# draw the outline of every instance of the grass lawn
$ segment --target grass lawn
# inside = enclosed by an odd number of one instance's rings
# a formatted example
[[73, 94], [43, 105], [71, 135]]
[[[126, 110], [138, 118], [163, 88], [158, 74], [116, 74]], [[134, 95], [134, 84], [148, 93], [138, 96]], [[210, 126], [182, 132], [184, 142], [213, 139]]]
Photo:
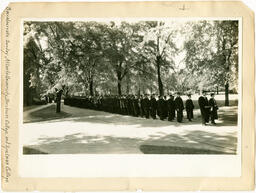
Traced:
[[40, 110], [29, 113], [24, 113], [24, 118], [23, 122], [26, 123], [32, 122], [36, 122], [50, 120], [63, 118], [71, 116], [71, 114], [61, 111], [60, 113], [56, 113], [56, 105], [51, 105], [51, 106], [41, 109]]

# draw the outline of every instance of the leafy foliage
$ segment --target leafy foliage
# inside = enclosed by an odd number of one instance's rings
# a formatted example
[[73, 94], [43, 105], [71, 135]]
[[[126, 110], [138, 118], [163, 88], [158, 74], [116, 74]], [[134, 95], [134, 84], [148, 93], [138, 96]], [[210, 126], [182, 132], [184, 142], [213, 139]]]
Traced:
[[214, 90], [217, 86], [222, 91], [228, 83], [230, 89], [237, 91], [238, 75], [238, 21], [195, 21], [181, 22], [175, 21], [171, 22], [149, 21], [128, 22], [124, 21], [97, 22], [91, 21], [84, 22], [80, 21], [74, 22], [24, 22], [24, 73], [26, 88], [36, 88], [37, 95], [42, 95], [48, 93], [53, 93], [54, 89], [65, 85], [67, 95], [79, 94], [83, 95], [114, 94], [141, 94], [147, 92], [151, 93], [166, 94], [177, 91], [186, 92], [195, 92], [202, 89]]

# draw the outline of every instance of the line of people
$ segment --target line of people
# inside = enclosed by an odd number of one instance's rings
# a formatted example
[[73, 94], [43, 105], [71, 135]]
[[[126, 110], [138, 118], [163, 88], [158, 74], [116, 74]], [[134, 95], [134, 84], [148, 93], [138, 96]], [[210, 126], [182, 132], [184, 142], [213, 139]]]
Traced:
[[[188, 98], [185, 102], [185, 107], [181, 96], [180, 98], [180, 93], [177, 93], [175, 98], [173, 95], [169, 95], [169, 99], [165, 96], [158, 96], [158, 101], [154, 93], [151, 96], [147, 94], [139, 96], [137, 95], [107, 96], [83, 97], [79, 97], [65, 98], [64, 103], [67, 105], [91, 109], [105, 111], [107, 112], [133, 116], [138, 117], [143, 117], [147, 118], [157, 119], [157, 115], [161, 120], [173, 121], [176, 117], [178, 122], [182, 122], [183, 118], [183, 113], [184, 109], [186, 110], [187, 118], [190, 122], [194, 117], [194, 104], [189, 93]], [[214, 94], [211, 94], [211, 98], [209, 102], [206, 96], [206, 92], [203, 92], [203, 95], [199, 97], [198, 102], [200, 108], [202, 120], [202, 124], [206, 125], [211, 117], [211, 123], [215, 124], [215, 121], [218, 117], [217, 113], [218, 107], [215, 99], [214, 98]]]

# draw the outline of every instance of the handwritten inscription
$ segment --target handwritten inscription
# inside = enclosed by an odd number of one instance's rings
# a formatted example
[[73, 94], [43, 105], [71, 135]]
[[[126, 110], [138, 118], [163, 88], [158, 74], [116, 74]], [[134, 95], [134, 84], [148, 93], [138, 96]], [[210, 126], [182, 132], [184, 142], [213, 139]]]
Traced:
[[4, 68], [5, 66], [4, 75], [4, 81], [5, 81], [3, 89], [4, 104], [3, 105], [4, 111], [3, 116], [4, 114], [4, 122], [3, 120], [4, 125], [2, 129], [3, 130], [2, 134], [3, 138], [2, 149], [2, 154], [4, 155], [3, 160], [2, 160], [4, 164], [3, 169], [4, 167], [3, 175], [2, 177], [7, 184], [9, 181], [9, 177], [11, 176], [10, 157], [10, 153], [9, 153], [11, 142], [10, 144], [9, 135], [10, 124], [9, 117], [9, 101], [10, 103], [9, 97], [10, 93], [9, 92], [9, 81], [11, 77], [10, 74], [10, 62], [11, 62], [9, 54], [10, 48], [9, 49], [10, 41], [10, 22], [11, 22], [9, 14], [10, 14], [11, 8], [7, 7], [5, 11], [6, 16], [5, 21], [5, 38], [4, 49], [2, 50], [4, 54]]

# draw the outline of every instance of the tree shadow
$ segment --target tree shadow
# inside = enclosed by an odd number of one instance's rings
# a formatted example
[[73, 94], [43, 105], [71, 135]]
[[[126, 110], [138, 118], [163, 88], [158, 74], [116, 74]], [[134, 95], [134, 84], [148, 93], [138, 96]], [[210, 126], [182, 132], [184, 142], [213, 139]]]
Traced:
[[56, 105], [54, 104], [52, 105], [39, 110], [31, 112], [23, 112], [23, 123], [41, 122], [53, 120], [59, 121], [64, 118], [70, 117], [72, 115], [63, 111], [56, 113]]
[[[155, 120], [151, 119], [152, 118], [147, 119], [140, 117], [126, 116], [118, 114], [103, 113], [97, 114], [97, 111], [91, 110], [87, 110], [91, 112], [91, 116], [75, 116], [71, 118], [67, 118], [66, 120], [69, 120], [75, 122], [80, 122], [99, 123], [104, 124], [125, 125], [138, 125], [138, 127], [162, 127], [173, 126], [178, 127], [186, 125], [200, 125], [201, 123], [201, 115], [199, 110], [198, 109], [194, 111], [194, 118], [191, 123], [186, 117], [186, 113], [184, 111], [184, 115], [182, 123], [178, 123], [175, 118], [173, 121], [168, 121], [167, 119], [163, 120], [159, 120], [159, 118]], [[230, 107], [232, 108], [224, 109], [220, 109], [219, 114], [219, 121], [217, 125], [215, 125], [216, 127], [225, 126], [236, 126], [237, 124], [237, 107]]]
[[88, 136], [82, 133], [76, 133], [71, 135], [67, 135], [61, 138], [42, 137], [38, 139], [37, 145], [27, 145], [23, 147], [23, 154], [36, 154], [34, 151], [24, 151], [29, 148], [32, 149], [37, 150], [37, 154], [41, 152], [51, 154], [143, 154], [141, 153], [148, 154], [236, 154], [237, 142], [236, 132], [231, 133], [228, 135], [218, 135], [218, 134], [206, 131], [195, 130], [193, 131], [187, 131], [181, 134], [168, 134], [161, 131], [147, 137], [120, 137], [104, 135]]
[[[164, 121], [158, 119], [154, 120], [151, 118], [148, 119], [140, 117], [136, 117], [125, 115], [115, 114], [102, 111], [99, 111], [88, 109], [77, 108], [73, 107], [65, 106], [60, 114], [55, 113], [55, 109], [54, 104], [53, 106], [31, 113], [28, 118], [24, 119], [24, 122], [58, 122], [62, 121], [81, 122], [86, 122], [94, 124], [103, 124], [126, 125], [135, 125], [138, 127], [164, 127], [173, 126], [177, 127], [189, 125], [201, 125], [201, 114], [199, 109], [194, 109], [194, 119], [190, 123], [186, 116], [185, 110], [183, 114], [184, 115], [182, 123], [178, 123], [176, 119], [172, 121], [168, 121], [167, 119], [163, 120]], [[233, 106], [231, 107], [222, 107], [218, 112], [219, 116], [218, 123], [215, 127], [228, 126], [237, 126], [237, 106]]]

